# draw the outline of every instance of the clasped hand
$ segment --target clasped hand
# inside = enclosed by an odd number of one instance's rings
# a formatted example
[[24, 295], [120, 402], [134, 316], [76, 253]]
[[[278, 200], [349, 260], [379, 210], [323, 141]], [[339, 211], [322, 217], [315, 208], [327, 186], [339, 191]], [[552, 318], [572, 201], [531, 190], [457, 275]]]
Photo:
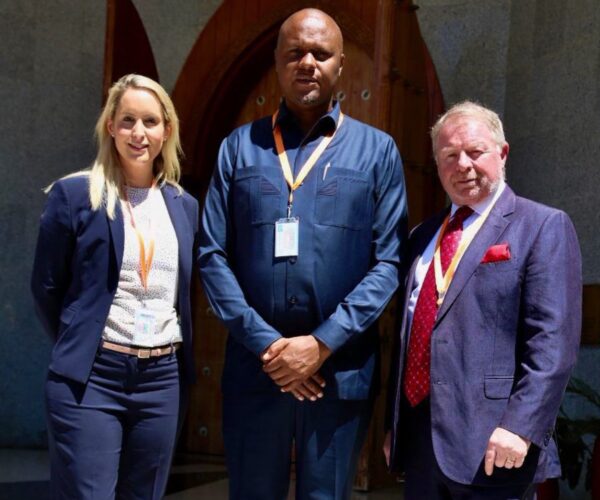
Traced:
[[279, 339], [271, 344], [260, 357], [264, 364], [263, 369], [281, 389], [282, 392], [290, 392], [299, 400], [307, 399], [314, 401], [323, 396], [322, 389], [325, 385], [325, 381], [318, 372], [323, 363], [332, 352], [312, 335], [293, 337]]

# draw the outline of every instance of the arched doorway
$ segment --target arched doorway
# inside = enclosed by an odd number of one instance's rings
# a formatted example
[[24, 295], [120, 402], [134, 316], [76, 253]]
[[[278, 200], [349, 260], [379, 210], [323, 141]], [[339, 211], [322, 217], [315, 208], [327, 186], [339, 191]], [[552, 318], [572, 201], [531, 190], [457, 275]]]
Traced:
[[[187, 60], [173, 92], [173, 99], [180, 115], [184, 150], [187, 156], [184, 166], [184, 185], [202, 200], [206, 191], [220, 142], [237, 125], [274, 112], [280, 99], [273, 61], [273, 52], [279, 25], [289, 14], [303, 7], [320, 7], [334, 17], [344, 33], [346, 61], [343, 75], [336, 91], [345, 113], [385, 130], [395, 138], [404, 159], [412, 226], [444, 205], [444, 195], [438, 183], [430, 153], [428, 130], [435, 116], [442, 111], [443, 104], [434, 69], [421, 36], [411, 0], [368, 2], [357, 0], [286, 1], [272, 0], [225, 0], [200, 35]], [[183, 438], [186, 450], [222, 456], [220, 385], [226, 332], [212, 312], [198, 282], [195, 283], [194, 303], [195, 345], [199, 384], [194, 390]], [[384, 397], [380, 397], [374, 418], [373, 429], [363, 451], [357, 486], [367, 489], [386, 477], [380, 451], [382, 438]], [[387, 360], [396, 323], [395, 304], [390, 304], [380, 321], [384, 359], [383, 381], [387, 379]]]

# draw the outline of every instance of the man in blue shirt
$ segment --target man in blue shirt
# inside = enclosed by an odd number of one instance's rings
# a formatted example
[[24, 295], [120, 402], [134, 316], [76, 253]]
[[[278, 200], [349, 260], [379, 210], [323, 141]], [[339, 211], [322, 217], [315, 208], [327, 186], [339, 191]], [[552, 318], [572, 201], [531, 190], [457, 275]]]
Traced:
[[296, 466], [296, 498], [348, 498], [360, 449], [368, 426], [379, 377], [378, 335], [375, 322], [397, 289], [400, 253], [406, 230], [406, 199], [401, 160], [391, 136], [343, 115], [332, 95], [344, 62], [342, 33], [333, 19], [317, 9], [304, 9], [290, 16], [281, 27], [275, 52], [276, 68], [284, 99], [277, 113], [236, 129], [222, 144], [204, 207], [200, 254], [202, 278], [210, 303], [229, 331], [222, 385], [224, 418], [223, 429], [232, 498], [286, 499], [289, 486], [290, 462], [294, 445]]

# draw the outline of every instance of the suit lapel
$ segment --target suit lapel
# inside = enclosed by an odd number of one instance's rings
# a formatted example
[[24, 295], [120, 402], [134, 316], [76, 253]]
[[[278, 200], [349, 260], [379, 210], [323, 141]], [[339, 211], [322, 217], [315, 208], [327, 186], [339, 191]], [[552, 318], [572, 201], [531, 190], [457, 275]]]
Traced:
[[504, 191], [496, 202], [485, 222], [479, 230], [463, 256], [457, 268], [456, 273], [451, 283], [444, 300], [438, 312], [436, 320], [436, 324], [442, 319], [448, 310], [464, 288], [466, 284], [473, 274], [478, 266], [486, 250], [498, 240], [510, 222], [505, 216], [514, 211], [515, 199], [515, 195], [507, 185]]
[[187, 219], [183, 203], [183, 198], [173, 186], [166, 184], [161, 189], [162, 194], [173, 226], [175, 231], [178, 243], [178, 258], [180, 270], [179, 275], [180, 292], [182, 287], [186, 287], [187, 285], [182, 278], [190, 275], [190, 261], [182, 251], [191, 247], [187, 240], [190, 231], [186, 224]]
[[115, 208], [115, 215], [114, 219], [108, 219], [112, 245], [117, 265], [117, 270], [120, 271], [121, 269], [124, 250], [124, 223], [123, 214], [120, 201], [118, 199]]

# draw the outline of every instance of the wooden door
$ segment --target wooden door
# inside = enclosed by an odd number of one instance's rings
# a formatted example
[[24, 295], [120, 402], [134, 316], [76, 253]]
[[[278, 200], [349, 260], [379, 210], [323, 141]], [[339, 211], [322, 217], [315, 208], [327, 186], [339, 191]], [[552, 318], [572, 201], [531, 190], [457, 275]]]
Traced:
[[135, 73], [147, 76], [158, 82], [158, 73], [152, 49], [143, 23], [135, 6], [131, 0], [107, 0], [104, 65], [103, 92], [103, 103], [105, 102], [109, 88], [121, 77], [130, 73]]
[[[392, 135], [399, 146], [404, 160], [412, 225], [439, 209], [445, 201], [432, 166], [428, 129], [442, 102], [434, 70], [419, 32], [411, 1], [382, 0], [369, 2], [349, 0], [330, 0], [309, 3], [331, 13], [344, 32], [345, 67], [335, 92], [344, 112], [353, 117], [383, 129]], [[309, 4], [305, 1], [253, 0], [226, 0], [200, 36], [190, 55], [176, 86], [173, 97], [181, 118], [183, 139], [187, 160], [184, 166], [184, 184], [201, 199], [205, 194], [220, 141], [236, 126], [272, 113], [277, 109], [280, 98], [273, 58], [278, 26], [291, 13]], [[220, 378], [223, 365], [226, 332], [212, 312], [198, 282], [196, 282], [194, 296], [195, 351], [199, 382], [193, 392], [190, 409], [181, 444], [188, 451], [222, 456]], [[371, 431], [361, 457], [356, 486], [365, 490], [393, 480], [386, 474], [381, 451], [385, 386], [377, 404]], [[396, 304], [393, 300], [380, 320], [383, 352], [383, 381], [387, 379], [389, 349], [396, 325]]]

